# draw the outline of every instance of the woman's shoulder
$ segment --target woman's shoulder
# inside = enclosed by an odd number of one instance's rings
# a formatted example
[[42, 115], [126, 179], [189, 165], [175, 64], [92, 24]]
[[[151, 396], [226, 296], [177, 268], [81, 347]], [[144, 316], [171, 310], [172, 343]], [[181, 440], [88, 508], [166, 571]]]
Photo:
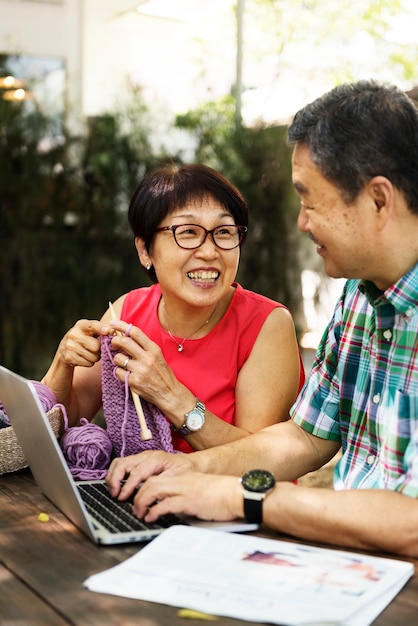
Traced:
[[143, 309], [147, 307], [155, 308], [161, 296], [161, 289], [158, 283], [153, 285], [134, 289], [125, 294], [122, 306], [123, 319], [127, 319], [126, 316], [136, 312], [140, 309]]
[[266, 320], [274, 310], [283, 309], [282, 313], [288, 312], [286, 308], [278, 302], [255, 292], [246, 289], [237, 283], [232, 283], [235, 290], [229, 307], [224, 318], [225, 324], [234, 326], [238, 334], [246, 333], [250, 329], [257, 334]]
[[272, 310], [275, 308], [286, 308], [283, 304], [259, 293], [246, 289], [238, 283], [234, 283], [235, 291], [231, 304], [238, 305], [245, 305], [251, 307], [256, 305], [268, 309]]
[[[285, 314], [286, 309], [279, 303], [267, 297], [252, 291], [245, 289], [238, 283], [233, 283], [235, 290], [229, 308], [219, 326], [219, 332], [223, 333], [222, 341], [225, 347], [225, 341], [229, 341], [230, 350], [235, 349], [238, 353], [238, 363], [243, 364], [247, 359], [262, 328], [265, 324], [267, 319], [276, 315], [275, 310]], [[281, 324], [280, 320], [275, 320], [273, 325], [274, 333]]]

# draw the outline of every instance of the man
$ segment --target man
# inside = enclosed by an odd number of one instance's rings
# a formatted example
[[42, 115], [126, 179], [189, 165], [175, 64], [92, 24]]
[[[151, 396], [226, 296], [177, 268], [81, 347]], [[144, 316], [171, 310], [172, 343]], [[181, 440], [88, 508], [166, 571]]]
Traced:
[[[299, 228], [313, 239], [328, 275], [349, 279], [321, 341], [309, 380], [292, 409], [291, 419], [227, 445], [182, 456], [152, 452], [113, 461], [106, 480], [113, 494], [125, 499], [141, 481], [146, 480], [135, 498], [135, 513], [151, 521], [162, 513], [184, 511], [205, 519], [260, 518], [273, 529], [307, 540], [418, 557], [418, 113], [410, 99], [398, 89], [365, 81], [339, 86], [296, 113], [287, 135], [294, 148], [292, 164], [294, 187], [300, 198]], [[341, 447], [342, 456], [335, 469], [334, 490], [296, 486], [291, 481], [326, 464]], [[259, 467], [268, 471], [245, 477], [244, 487], [236, 477]], [[126, 473], [129, 477], [121, 490], [120, 484]]]

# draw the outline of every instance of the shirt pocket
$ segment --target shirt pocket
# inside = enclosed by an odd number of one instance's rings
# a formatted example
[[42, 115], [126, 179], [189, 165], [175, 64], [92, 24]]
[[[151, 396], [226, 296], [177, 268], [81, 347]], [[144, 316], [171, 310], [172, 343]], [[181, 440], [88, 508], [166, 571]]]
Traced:
[[[418, 396], [403, 393], [401, 390], [397, 390], [395, 396], [395, 411], [399, 418], [401, 424], [406, 420], [410, 420], [413, 430], [415, 430], [414, 426], [415, 426], [414, 422], [418, 421]], [[401, 427], [403, 429], [405, 425]]]
[[407, 394], [398, 389], [395, 393], [395, 397], [392, 406], [388, 406], [385, 411], [384, 418], [383, 427], [386, 431], [384, 438], [384, 443], [381, 452], [384, 456], [387, 468], [396, 471], [396, 467], [400, 470], [404, 461], [403, 456], [412, 439], [416, 438], [418, 431], [418, 396]]

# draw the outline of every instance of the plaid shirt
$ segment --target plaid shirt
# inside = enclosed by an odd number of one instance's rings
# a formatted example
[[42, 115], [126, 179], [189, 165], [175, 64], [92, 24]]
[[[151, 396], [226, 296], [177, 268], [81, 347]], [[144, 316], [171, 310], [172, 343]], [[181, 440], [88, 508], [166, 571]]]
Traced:
[[335, 489], [374, 488], [395, 490], [416, 498], [418, 492], [418, 264], [383, 294], [371, 281], [348, 280], [330, 322], [323, 336], [317, 352], [311, 374], [291, 412], [294, 421], [307, 431], [319, 437], [341, 442], [343, 455], [334, 472]]

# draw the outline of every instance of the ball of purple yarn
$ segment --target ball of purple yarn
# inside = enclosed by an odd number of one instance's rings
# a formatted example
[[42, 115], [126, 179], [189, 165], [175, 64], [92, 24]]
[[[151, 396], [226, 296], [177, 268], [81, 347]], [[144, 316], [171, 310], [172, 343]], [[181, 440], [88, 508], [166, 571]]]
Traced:
[[61, 446], [69, 468], [71, 473], [74, 477], [82, 480], [91, 479], [100, 479], [105, 477], [112, 455], [112, 444], [106, 430], [96, 424], [89, 423], [85, 418], [80, 419], [82, 426], [78, 427], [73, 427], [66, 429], [61, 440]]
[[[38, 381], [32, 380], [29, 382], [31, 382], [38, 396], [42, 406], [45, 412], [47, 412], [54, 407], [56, 403], [56, 399], [54, 394], [51, 389], [44, 384]], [[2, 426], [10, 426], [10, 421], [7, 415], [3, 405], [0, 399], [0, 408], [2, 419]]]

